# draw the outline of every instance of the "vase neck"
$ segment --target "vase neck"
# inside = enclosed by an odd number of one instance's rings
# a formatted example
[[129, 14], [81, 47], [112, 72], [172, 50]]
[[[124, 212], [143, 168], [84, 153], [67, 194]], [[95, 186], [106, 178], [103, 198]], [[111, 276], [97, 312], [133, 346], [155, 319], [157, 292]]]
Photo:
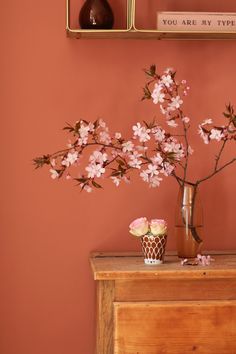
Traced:
[[193, 200], [196, 196], [197, 189], [197, 185], [185, 183], [182, 187], [182, 201], [183, 205], [188, 205], [192, 204]]

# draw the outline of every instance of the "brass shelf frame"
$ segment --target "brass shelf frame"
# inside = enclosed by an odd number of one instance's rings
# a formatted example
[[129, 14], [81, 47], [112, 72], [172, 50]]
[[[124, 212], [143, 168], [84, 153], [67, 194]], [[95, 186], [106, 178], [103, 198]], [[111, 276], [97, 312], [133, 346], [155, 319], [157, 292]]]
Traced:
[[193, 40], [224, 40], [226, 39], [231, 40], [236, 39], [236, 31], [222, 31], [218, 32], [214, 31], [164, 31], [149, 29], [141, 29], [137, 28], [136, 23], [136, 0], [127, 0], [127, 12], [126, 29], [96, 30], [89, 30], [77, 28], [73, 29], [70, 26], [70, 0], [66, 0], [66, 33], [69, 38], [86, 39], [155, 39], [160, 40], [164, 39]]

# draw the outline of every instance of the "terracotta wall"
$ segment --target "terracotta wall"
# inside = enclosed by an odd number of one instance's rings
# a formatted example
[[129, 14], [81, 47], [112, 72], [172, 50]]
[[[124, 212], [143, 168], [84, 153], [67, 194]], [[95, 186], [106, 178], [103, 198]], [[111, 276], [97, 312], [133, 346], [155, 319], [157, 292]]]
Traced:
[[[175, 249], [175, 239], [173, 234], [174, 212], [178, 185], [170, 178], [165, 180], [159, 189], [151, 190], [143, 182], [136, 180], [130, 185], [117, 188], [104, 180], [104, 190], [96, 190], [92, 194], [82, 193], [70, 181], [52, 182], [47, 170], [34, 171], [31, 158], [44, 153], [51, 152], [66, 145], [68, 136], [60, 129], [68, 122], [72, 123], [81, 118], [92, 120], [101, 117], [107, 121], [112, 129], [128, 135], [132, 124], [139, 120], [150, 120], [158, 114], [155, 106], [148, 102], [140, 102], [145, 79], [142, 69], [155, 62], [160, 69], [170, 66], [177, 68], [179, 77], [187, 79], [191, 87], [191, 95], [187, 98], [185, 108], [192, 120], [194, 154], [191, 170], [192, 176], [203, 176], [213, 163], [216, 145], [204, 146], [195, 132], [200, 121], [210, 117], [217, 118], [222, 123], [221, 116], [225, 103], [231, 102], [236, 104], [235, 82], [236, 78], [235, 63], [236, 48], [235, 41], [193, 41], [115, 40], [71, 40], [66, 38], [64, 28], [65, 7], [64, 0], [39, 1], [21, 0], [10, 0], [1, 2], [1, 118], [1, 215], [0, 258], [1, 283], [0, 300], [0, 354], [94, 354], [94, 319], [95, 287], [88, 261], [89, 253], [96, 250], [140, 250], [140, 244], [128, 234], [128, 225], [135, 218], [141, 216], [166, 218], [169, 224], [168, 249]], [[235, 226], [235, 164], [202, 186], [202, 199], [205, 211], [205, 249], [236, 249]], [[235, 145], [226, 152], [228, 156], [235, 152]]]

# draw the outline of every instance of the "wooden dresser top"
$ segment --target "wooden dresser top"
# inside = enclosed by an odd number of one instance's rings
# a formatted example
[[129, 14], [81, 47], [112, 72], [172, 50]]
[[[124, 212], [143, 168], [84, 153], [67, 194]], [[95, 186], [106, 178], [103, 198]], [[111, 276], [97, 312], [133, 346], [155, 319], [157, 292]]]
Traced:
[[90, 261], [95, 281], [96, 280], [137, 279], [153, 279], [182, 278], [186, 279], [201, 278], [236, 278], [236, 251], [231, 251], [229, 252], [208, 252], [212, 257], [214, 259], [209, 266], [203, 266], [199, 265], [195, 266], [190, 265], [182, 266], [179, 258], [175, 255], [166, 255], [164, 264], [158, 265], [145, 265], [141, 254], [136, 252], [118, 253], [98, 252], [91, 254]]

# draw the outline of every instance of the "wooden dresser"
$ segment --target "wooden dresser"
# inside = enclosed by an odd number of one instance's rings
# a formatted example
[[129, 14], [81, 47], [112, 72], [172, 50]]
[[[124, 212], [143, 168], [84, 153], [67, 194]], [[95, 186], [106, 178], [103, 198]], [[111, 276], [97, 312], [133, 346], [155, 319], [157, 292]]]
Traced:
[[236, 254], [213, 254], [214, 262], [209, 266], [182, 266], [179, 259], [175, 256], [165, 256], [165, 264], [154, 266], [145, 265], [142, 257], [137, 254], [119, 254], [97, 253], [92, 255], [90, 259], [94, 277], [97, 284], [97, 331], [96, 354], [186, 354], [190, 353], [209, 354], [236, 354]]

